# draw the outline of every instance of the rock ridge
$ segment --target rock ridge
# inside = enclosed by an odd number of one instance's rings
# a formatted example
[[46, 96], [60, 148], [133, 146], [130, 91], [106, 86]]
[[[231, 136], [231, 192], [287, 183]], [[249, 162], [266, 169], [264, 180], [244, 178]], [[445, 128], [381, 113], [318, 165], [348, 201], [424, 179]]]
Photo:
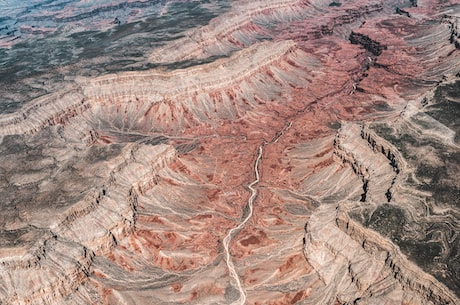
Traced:
[[[93, 258], [107, 253], [116, 245], [118, 240], [133, 232], [135, 226], [138, 194], [145, 192], [150, 188], [155, 175], [155, 171], [167, 165], [170, 160], [175, 157], [175, 149], [168, 145], [152, 146], [135, 144], [125, 149], [125, 153], [119, 157], [119, 163], [112, 170], [105, 185], [101, 187], [99, 191], [92, 192], [66, 212], [59, 221], [50, 227], [50, 232], [40, 240], [36, 242], [35, 250], [23, 257], [3, 257], [0, 263], [2, 269], [0, 273], [4, 283], [8, 283], [0, 295], [0, 299], [9, 304], [55, 304], [56, 300], [67, 297], [71, 292], [76, 292], [87, 280], [92, 271]], [[36, 281], [42, 283], [39, 291], [30, 290], [27, 285], [33, 285]], [[12, 282], [7, 278], [29, 278], [30, 282]], [[53, 276], [46, 275], [49, 270], [63, 270]], [[91, 233], [82, 235], [82, 231]], [[140, 163], [144, 169], [140, 171]], [[113, 207], [109, 211], [108, 206]], [[17, 295], [12, 297], [7, 295]]]
[[343, 205], [339, 205], [337, 209], [336, 223], [338, 227], [359, 244], [361, 244], [364, 250], [372, 254], [376, 251], [382, 251], [386, 253], [385, 266], [390, 269], [395, 279], [398, 280], [404, 289], [410, 289], [422, 295], [424, 299], [435, 304], [457, 304], [460, 300], [446, 287], [430, 275], [427, 274], [405, 258], [405, 257], [395, 245], [371, 230], [364, 228], [348, 216], [347, 207]]

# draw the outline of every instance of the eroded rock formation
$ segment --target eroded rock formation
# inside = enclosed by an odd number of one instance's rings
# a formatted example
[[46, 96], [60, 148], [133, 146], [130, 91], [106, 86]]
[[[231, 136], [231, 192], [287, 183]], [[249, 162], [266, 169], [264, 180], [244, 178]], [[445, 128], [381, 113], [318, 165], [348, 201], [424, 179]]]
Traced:
[[[53, 41], [74, 39], [83, 48], [46, 69], [41, 61], [28, 74], [10, 59], [22, 52], [21, 44], [2, 53], [12, 80], [3, 79], [0, 121], [0, 198], [0, 303], [19, 304], [458, 304], [460, 295], [459, 255], [460, 243], [458, 111], [460, 79], [457, 24], [460, 6], [453, 1], [247, 1], [204, 3], [173, 1], [158, 4], [151, 21], [124, 25], [110, 17], [110, 34], [80, 33], [81, 39], [64, 31], [53, 36]], [[79, 14], [25, 17], [20, 22], [45, 21], [72, 23], [106, 12], [107, 8], [87, 8]], [[113, 2], [116, 8], [150, 7], [149, 1]], [[216, 15], [210, 22], [199, 9]], [[198, 20], [186, 27], [185, 17]], [[43, 49], [42, 40], [34, 43]]]

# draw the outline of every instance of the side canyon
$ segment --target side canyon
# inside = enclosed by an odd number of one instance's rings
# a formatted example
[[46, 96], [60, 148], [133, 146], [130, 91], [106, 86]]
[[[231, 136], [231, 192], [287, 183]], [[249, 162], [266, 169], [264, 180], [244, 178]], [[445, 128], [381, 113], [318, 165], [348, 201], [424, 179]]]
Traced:
[[0, 304], [313, 304], [460, 304], [460, 31], [460, 4], [454, 0], [380, 0], [102, 1], [98, 4], [75, 1], [40, 1], [22, 10], [9, 0], [4, 5], [9, 17], [0, 18]]

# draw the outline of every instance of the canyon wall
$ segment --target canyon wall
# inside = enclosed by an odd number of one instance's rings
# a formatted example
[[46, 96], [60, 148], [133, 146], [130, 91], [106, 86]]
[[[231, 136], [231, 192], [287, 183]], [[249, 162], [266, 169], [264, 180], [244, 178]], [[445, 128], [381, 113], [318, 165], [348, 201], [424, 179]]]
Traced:
[[[2, 56], [0, 122], [0, 303], [17, 304], [460, 304], [460, 272], [459, 135], [460, 55], [457, 26], [460, 7], [455, 1], [268, 1], [128, 1], [81, 8], [55, 3], [54, 14], [43, 10], [43, 5], [15, 15], [25, 35], [16, 41], [0, 36]], [[66, 24], [49, 35], [39, 25]], [[14, 23], [1, 19], [7, 27]]]

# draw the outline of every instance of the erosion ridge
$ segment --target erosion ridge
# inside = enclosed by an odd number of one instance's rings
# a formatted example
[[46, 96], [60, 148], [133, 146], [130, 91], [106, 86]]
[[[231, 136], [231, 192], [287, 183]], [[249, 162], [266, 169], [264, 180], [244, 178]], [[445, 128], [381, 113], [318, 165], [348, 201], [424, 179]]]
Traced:
[[393, 277], [402, 285], [403, 289], [409, 289], [417, 292], [424, 298], [436, 304], [454, 304], [458, 302], [458, 298], [448, 290], [445, 286], [441, 284], [433, 277], [424, 273], [416, 266], [407, 260], [397, 247], [387, 240], [380, 238], [382, 237], [370, 230], [366, 230], [357, 223], [348, 217], [346, 209], [340, 205], [337, 211], [336, 222], [337, 226], [351, 237], [359, 244], [361, 244], [363, 249], [372, 254], [377, 250], [386, 253], [385, 264], [387, 268], [391, 269]]
[[446, 15], [443, 21], [449, 24], [450, 30], [451, 32], [450, 37], [449, 39], [450, 43], [454, 44], [457, 49], [460, 49], [460, 43], [459, 41], [460, 35], [458, 31], [458, 17], [454, 16], [450, 16]]
[[[406, 259], [397, 246], [377, 233], [363, 226], [349, 217], [349, 213], [356, 215], [356, 209], [364, 209], [361, 206], [348, 202], [323, 207], [313, 214], [306, 226], [306, 234], [304, 240], [304, 252], [308, 261], [313, 265], [327, 287], [337, 287], [339, 300], [344, 303], [359, 300], [373, 302], [385, 298], [391, 298], [392, 293], [403, 299], [417, 299], [419, 303], [448, 304], [457, 304], [458, 298], [432, 276], [425, 274], [421, 276], [422, 270]], [[383, 202], [383, 193], [391, 201], [391, 188], [404, 182], [396, 181], [399, 174], [404, 175], [405, 162], [402, 157], [392, 145], [378, 136], [367, 127], [346, 123], [341, 127], [334, 141], [334, 154], [341, 162], [352, 167], [354, 173], [359, 176], [363, 184], [364, 194], [361, 195], [361, 201], [366, 202], [371, 210]], [[367, 262], [377, 266], [363, 268], [360, 263], [367, 254], [373, 258]], [[353, 245], [350, 240], [330, 226], [336, 226], [357, 243]], [[404, 197], [404, 190], [399, 190], [395, 201], [402, 201]], [[325, 294], [321, 302], [328, 303], [329, 294]], [[357, 287], [352, 289], [345, 288], [352, 283]], [[361, 252], [356, 248], [363, 248], [368, 254]], [[346, 278], [337, 279], [342, 274], [347, 274]], [[399, 286], [395, 286], [395, 280]]]
[[85, 103], [84, 96], [77, 90], [68, 92], [53, 94], [38, 98], [19, 111], [20, 112], [7, 115], [2, 115], [0, 123], [2, 127], [2, 135], [29, 133], [35, 132], [46, 126], [50, 126], [65, 123], [69, 118], [80, 114], [89, 107]]
[[[158, 128], [155, 123], [168, 126], [171, 120], [178, 119], [186, 125], [196, 120], [207, 120], [213, 116], [225, 116], [229, 119], [236, 119], [249, 109], [257, 106], [257, 100], [270, 98], [270, 92], [276, 96], [280, 94], [275, 86], [301, 86], [302, 74], [308, 77], [300, 68], [305, 65], [305, 54], [296, 49], [293, 42], [287, 41], [277, 43], [273, 46], [266, 43], [258, 44], [231, 57], [229, 61], [219, 61], [206, 66], [171, 72], [126, 72], [122, 74], [103, 76], [91, 81], [79, 80], [84, 85], [80, 89], [65, 93], [51, 95], [39, 98], [16, 113], [2, 117], [2, 135], [35, 132], [47, 126], [68, 123], [69, 119], [85, 112], [96, 117], [108, 115], [118, 116], [119, 108], [123, 106], [125, 115], [130, 117], [133, 123], [137, 121], [144, 129]], [[235, 98], [241, 104], [240, 94], [235, 88], [249, 86], [254, 88], [243, 104], [235, 105]], [[203, 104], [204, 99], [222, 103], [219, 108], [209, 109], [209, 105]], [[254, 78], [257, 73], [268, 74], [252, 83], [245, 82], [249, 78]], [[172, 93], [169, 87], [170, 83], [181, 84]], [[183, 100], [179, 105], [172, 105], [171, 100]], [[159, 119], [164, 114], [168, 115], [170, 120]], [[272, 86], [269, 92], [260, 89]], [[296, 76], [284, 74], [283, 69]], [[216, 70], [221, 72], [216, 80]], [[102, 106], [104, 108], [103, 113], [99, 112]], [[273, 66], [279, 66], [279, 70]]]
[[302, 8], [307, 2], [303, 0], [292, 0], [288, 1], [280, 0], [272, 0], [268, 1], [263, 1], [236, 3], [235, 12], [231, 11], [221, 18], [226, 21], [215, 20], [203, 28], [191, 30], [184, 37], [154, 51], [149, 59], [153, 62], [168, 63], [179, 62], [194, 59], [205, 58], [214, 55], [228, 55], [232, 51], [241, 49], [249, 46], [257, 41], [259, 37], [264, 37], [263, 24], [270, 26], [273, 22], [295, 19], [297, 15], [302, 13]]
[[[11, 304], [341, 304], [459, 304], [459, 265], [458, 140], [457, 111], [460, 53], [456, 42], [459, 5], [454, 1], [271, 1], [161, 2], [140, 1], [154, 13], [147, 19], [131, 5], [115, 22], [105, 9], [89, 6], [80, 12], [58, 13], [69, 26], [90, 15], [104, 13], [96, 20], [110, 20], [108, 32], [80, 32], [81, 28], [54, 34], [52, 43], [73, 41], [79, 45], [69, 60], [64, 53], [61, 64], [46, 68], [41, 56], [29, 75], [11, 63], [14, 56], [22, 53], [23, 45], [0, 51], [8, 59], [1, 62], [14, 79], [1, 89], [16, 104], [0, 106], [0, 161], [0, 195], [5, 200], [0, 211], [0, 302]], [[41, 14], [35, 22], [48, 22]], [[122, 23], [142, 15], [135, 23]], [[52, 52], [61, 61], [59, 48]], [[110, 4], [118, 9], [124, 1]], [[35, 42], [43, 49], [46, 40]]]
[[[366, 229], [349, 218], [346, 205], [341, 203], [338, 207], [324, 206], [312, 216], [306, 227], [306, 233], [304, 241], [304, 250], [307, 261], [312, 264], [322, 280], [325, 286], [321, 296], [317, 296], [319, 302], [327, 304], [336, 299], [343, 303], [359, 301], [364, 302], [383, 302], [387, 299], [400, 300], [404, 302], [405, 300], [423, 304], [455, 304], [458, 300], [447, 288], [432, 277], [425, 274], [421, 276], [422, 271], [404, 258], [403, 254], [389, 242], [374, 232]], [[366, 263], [362, 263], [363, 259]]]
[[[285, 35], [292, 30], [296, 31], [298, 29], [284, 29], [284, 23], [300, 21], [310, 18], [318, 17], [325, 13], [323, 9], [324, 3], [311, 3], [304, 1], [295, 0], [293, 1], [269, 1], [247, 2], [243, 1], [235, 8], [243, 13], [236, 14], [231, 11], [222, 17], [226, 21], [218, 24], [212, 22], [207, 26], [198, 30], [191, 30], [185, 37], [158, 49], [150, 56], [150, 61], [159, 63], [179, 62], [193, 59], [197, 59], [220, 55], [228, 55], [232, 52], [249, 46], [261, 39], [275, 39], [281, 35]], [[308, 27], [296, 35], [300, 40], [316, 39], [333, 34], [336, 28], [362, 20], [367, 15], [385, 10], [384, 5], [377, 3], [361, 4], [357, 9], [354, 5], [344, 5], [344, 9], [339, 11], [342, 15], [338, 15], [333, 11], [327, 11], [324, 20], [330, 20], [326, 24], [320, 25], [308, 23], [303, 25]]]
[[[51, 225], [49, 233], [33, 247], [33, 253], [25, 257], [17, 257], [11, 256], [2, 259], [1, 264], [3, 270], [2, 274], [9, 274], [18, 280], [24, 277], [21, 273], [35, 273], [34, 277], [29, 279], [29, 283], [19, 281], [11, 283], [12, 287], [5, 287], [5, 291], [24, 291], [26, 294], [18, 294], [15, 298], [3, 299], [8, 303], [20, 302], [25, 303], [33, 303], [39, 301], [47, 304], [56, 302], [55, 290], [59, 291], [60, 298], [64, 298], [81, 286], [91, 272], [92, 259], [97, 255], [102, 255], [110, 251], [120, 238], [133, 230], [135, 226], [136, 212], [136, 194], [144, 192], [149, 189], [150, 180], [154, 176], [153, 172], [166, 165], [169, 160], [174, 157], [174, 149], [167, 146], [145, 146], [133, 145], [121, 156], [117, 166], [112, 170], [105, 185], [97, 193], [86, 196], [82, 201], [75, 204], [62, 216], [60, 220]], [[65, 271], [50, 277], [46, 272], [53, 269]], [[39, 292], [31, 287], [36, 287], [37, 281], [42, 288]], [[118, 203], [114, 206], [107, 203], [111, 201]], [[61, 263], [66, 261], [70, 264], [62, 266]], [[108, 204], [114, 210], [107, 210]], [[151, 148], [148, 153], [144, 150]], [[37, 268], [42, 270], [39, 274]], [[130, 180], [125, 181], [128, 176]]]
[[[335, 150], [334, 153], [342, 162], [351, 166], [353, 170], [361, 179], [363, 183], [363, 192], [361, 201], [365, 202], [367, 200], [379, 202], [384, 202], [383, 195], [391, 202], [391, 194], [390, 190], [400, 170], [395, 160], [395, 154], [382, 144], [377, 144], [375, 137], [371, 138], [371, 134], [362, 127], [348, 123], [344, 123], [338, 133], [334, 143]], [[368, 144], [371, 146], [374, 154], [369, 154], [364, 151], [369, 150]], [[382, 192], [382, 187], [386, 187], [386, 192]], [[367, 143], [361, 140], [367, 141]]]
[[0, 19], [0, 45], [5, 46], [12, 46], [19, 43], [39, 38], [45, 37], [50, 34], [62, 32], [70, 35], [74, 32], [87, 31], [97, 29], [111, 29], [117, 25], [130, 21], [135, 21], [140, 18], [144, 18], [152, 14], [158, 15], [165, 7], [165, 3], [158, 1], [102, 1], [93, 5], [86, 5], [79, 3], [65, 2], [67, 3], [39, 3], [41, 2], [20, 6], [11, 1], [7, 1], [3, 7], [8, 17]]

